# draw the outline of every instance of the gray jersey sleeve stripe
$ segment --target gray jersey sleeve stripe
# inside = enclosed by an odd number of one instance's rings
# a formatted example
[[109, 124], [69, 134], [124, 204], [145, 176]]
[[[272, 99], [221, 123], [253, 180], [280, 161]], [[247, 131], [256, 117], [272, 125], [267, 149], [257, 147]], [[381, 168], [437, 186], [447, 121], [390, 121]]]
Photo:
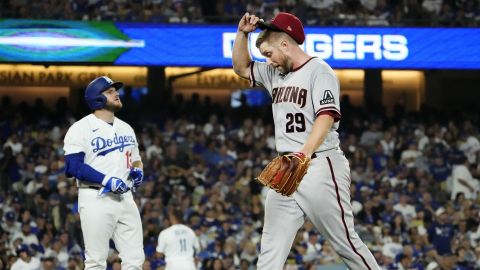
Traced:
[[250, 77], [251, 87], [255, 87], [256, 84], [255, 77], [253, 69], [255, 61], [251, 61], [250, 64]]

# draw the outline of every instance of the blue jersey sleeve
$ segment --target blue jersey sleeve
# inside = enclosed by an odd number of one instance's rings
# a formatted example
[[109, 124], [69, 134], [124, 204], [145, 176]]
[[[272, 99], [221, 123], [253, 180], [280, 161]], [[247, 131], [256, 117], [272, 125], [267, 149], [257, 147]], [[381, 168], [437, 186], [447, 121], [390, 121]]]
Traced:
[[105, 175], [86, 164], [84, 162], [85, 153], [80, 152], [78, 153], [70, 154], [65, 156], [65, 164], [66, 162], [65, 171], [67, 177], [74, 177], [81, 181], [85, 181], [102, 185], [102, 182], [105, 177]]

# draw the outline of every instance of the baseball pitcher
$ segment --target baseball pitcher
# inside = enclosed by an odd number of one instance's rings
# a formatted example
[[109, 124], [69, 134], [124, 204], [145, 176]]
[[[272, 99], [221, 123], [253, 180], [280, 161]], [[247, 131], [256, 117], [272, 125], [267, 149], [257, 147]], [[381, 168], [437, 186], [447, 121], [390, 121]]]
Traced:
[[144, 261], [143, 240], [142, 226], [139, 212], [133, 198], [131, 190], [137, 188], [143, 181], [143, 166], [139, 153], [138, 144], [134, 131], [128, 124], [113, 115], [123, 107], [117, 90], [124, 85], [120, 82], [114, 82], [106, 76], [95, 78], [87, 87], [85, 93], [85, 101], [93, 112], [73, 124], [66, 133], [64, 140], [66, 171], [67, 177], [76, 177], [78, 188], [78, 204], [85, 247], [85, 269], [107, 269], [106, 261], [109, 249], [109, 240], [113, 240], [122, 260], [122, 269], [141, 269]]
[[[354, 230], [353, 215], [350, 200], [350, 171], [348, 162], [339, 148], [339, 140], [337, 130], [341, 116], [339, 104], [339, 82], [331, 67], [320, 59], [308, 56], [299, 46], [304, 42], [305, 36], [302, 23], [296, 16], [288, 13], [279, 13], [269, 22], [264, 22], [254, 15], [247, 13], [240, 20], [233, 50], [233, 68], [237, 75], [250, 80], [253, 86], [258, 85], [267, 89], [272, 98], [272, 107], [275, 130], [276, 149], [281, 155], [269, 164], [257, 179], [271, 188], [266, 196], [264, 224], [261, 242], [261, 250], [256, 269], [265, 270], [278, 270], [282, 269], [297, 232], [304, 222], [306, 215], [315, 226], [332, 244], [334, 248], [349, 268], [357, 270], [362, 269], [375, 270], [380, 269], [373, 256]], [[248, 49], [248, 36], [258, 27], [263, 30], [259, 35], [256, 44], [268, 63], [252, 62]]]

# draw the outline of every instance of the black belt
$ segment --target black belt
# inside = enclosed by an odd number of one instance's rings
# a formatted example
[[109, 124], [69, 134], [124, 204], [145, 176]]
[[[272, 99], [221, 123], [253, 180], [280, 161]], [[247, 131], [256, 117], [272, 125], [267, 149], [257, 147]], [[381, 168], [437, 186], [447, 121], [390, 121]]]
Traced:
[[100, 190], [101, 187], [95, 186], [88, 186], [89, 189]]
[[[292, 154], [296, 152], [278, 152], [280, 153], [278, 154], [284, 156], [282, 155]], [[317, 156], [315, 152], [311, 155], [311, 157], [309, 158], [314, 159], [317, 157]]]

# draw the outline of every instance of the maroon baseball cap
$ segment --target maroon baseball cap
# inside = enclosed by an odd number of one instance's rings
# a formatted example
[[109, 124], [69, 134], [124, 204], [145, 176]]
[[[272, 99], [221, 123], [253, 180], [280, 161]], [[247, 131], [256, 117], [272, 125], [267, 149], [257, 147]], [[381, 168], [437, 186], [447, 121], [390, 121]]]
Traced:
[[287, 33], [291, 37], [299, 44], [303, 44], [305, 39], [305, 35], [302, 23], [297, 17], [289, 13], [279, 12], [271, 21], [265, 22], [261, 21], [258, 27], [262, 30], [268, 29], [276, 31], [281, 31]]

